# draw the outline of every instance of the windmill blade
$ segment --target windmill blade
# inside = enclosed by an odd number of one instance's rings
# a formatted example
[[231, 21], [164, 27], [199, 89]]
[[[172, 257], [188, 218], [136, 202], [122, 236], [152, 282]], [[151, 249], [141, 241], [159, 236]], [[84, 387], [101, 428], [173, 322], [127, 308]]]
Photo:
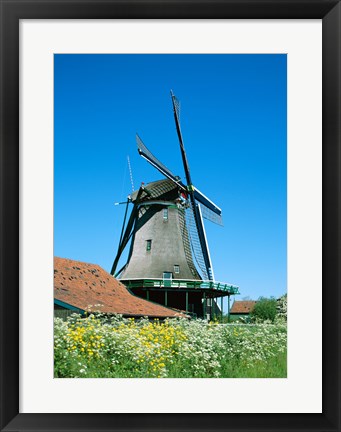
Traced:
[[190, 240], [193, 253], [195, 260], [202, 274], [203, 280], [214, 280], [213, 268], [212, 267], [209, 250], [201, 212], [200, 205], [196, 203], [195, 208], [192, 204], [186, 211], [186, 219]]
[[204, 275], [205, 275], [209, 281], [214, 279], [211, 261], [203, 222], [202, 218], [202, 214], [199, 203], [197, 201], [201, 202], [213, 213], [220, 215], [221, 211], [217, 206], [200, 192], [195, 190], [192, 183], [190, 173], [189, 167], [183, 141], [180, 124], [180, 104], [171, 90], [171, 95], [173, 107], [175, 123], [179, 140], [181, 153], [187, 182], [187, 190], [196, 228], [198, 238], [204, 265], [204, 269], [200, 267]]
[[214, 276], [213, 269], [211, 261], [209, 249], [205, 230], [202, 217], [201, 207], [198, 203], [197, 208], [199, 217], [197, 227], [198, 225], [198, 232], [201, 245], [203, 251], [203, 255], [205, 260], [208, 276], [209, 280], [214, 280]]
[[194, 195], [195, 199], [208, 208], [213, 212], [220, 216], [222, 212], [220, 208], [207, 197], [201, 192], [196, 188], [194, 188]]
[[[194, 198], [193, 203], [194, 205], [194, 201], [198, 201], [202, 204], [205, 209], [204, 217], [217, 223], [222, 225], [221, 214], [221, 209], [195, 187], [192, 184], [189, 167], [183, 141], [180, 124], [180, 103], [171, 90], [171, 95], [172, 99], [174, 115], [180, 146], [183, 162], [187, 183], [187, 188], [190, 194], [192, 194]], [[214, 216], [214, 212], [218, 217]]]
[[222, 213], [221, 209], [202, 193], [196, 188], [194, 188], [194, 198], [201, 204], [202, 216], [206, 219], [211, 221], [219, 225], [223, 225], [222, 218]]
[[156, 158], [148, 149], [143, 142], [140, 137], [136, 133], [136, 140], [139, 154], [158, 170], [158, 171], [178, 185], [183, 191], [187, 191], [185, 185], [181, 182], [179, 177], [174, 175], [171, 171]]
[[189, 191], [192, 187], [193, 188], [190, 175], [189, 165], [187, 159], [186, 153], [184, 147], [183, 141], [180, 124], [180, 103], [171, 90], [171, 95], [173, 107], [174, 116], [176, 127], [177, 132], [179, 140], [181, 153], [186, 177], [187, 184], [187, 188]]
[[194, 195], [195, 199], [201, 203], [203, 205], [219, 216], [221, 216], [222, 211], [221, 210], [221, 209], [202, 193], [196, 188], [194, 188]]
[[124, 235], [122, 231], [117, 253], [113, 263], [111, 271], [111, 275], [114, 275], [120, 258], [132, 235], [136, 217], [138, 212], [138, 207], [137, 203], [135, 203], [130, 215], [128, 222], [125, 228]]
[[128, 221], [125, 227], [125, 222], [127, 214], [128, 205], [130, 201], [128, 198], [128, 200], [121, 233], [120, 240], [117, 253], [113, 263], [111, 271], [111, 275], [114, 275], [120, 258], [131, 237], [133, 234], [136, 218], [138, 214], [138, 208], [139, 200], [144, 190], [142, 186], [137, 193], [136, 199]]
[[201, 204], [200, 206], [202, 211], [202, 216], [203, 218], [212, 222], [218, 225], [223, 226], [223, 223], [222, 216], [217, 214], [204, 205]]
[[204, 272], [207, 277], [206, 281], [207, 280], [214, 280], [213, 270], [212, 267], [208, 245], [206, 235], [202, 218], [202, 214], [200, 204], [196, 203], [195, 199], [192, 192], [189, 193], [190, 200], [190, 204], [193, 214], [200, 246], [203, 259], [206, 271]]
[[191, 206], [186, 209], [186, 224], [189, 238], [193, 257], [200, 274], [203, 280], [208, 280], [208, 276], [206, 267], [198, 234], [197, 228], [194, 217], [193, 211]]

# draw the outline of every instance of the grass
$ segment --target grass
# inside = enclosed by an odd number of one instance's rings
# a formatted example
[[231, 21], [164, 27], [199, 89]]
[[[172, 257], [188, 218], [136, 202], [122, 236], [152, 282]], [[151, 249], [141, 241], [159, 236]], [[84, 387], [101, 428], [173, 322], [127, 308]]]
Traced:
[[236, 363], [234, 364], [227, 361], [222, 364], [222, 370], [221, 372], [222, 376], [230, 378], [287, 378], [287, 356], [286, 352], [283, 353], [278, 353], [273, 357], [266, 361], [259, 362], [255, 364], [248, 368], [246, 368], [241, 364]]
[[150, 322], [146, 319], [138, 321], [130, 320], [115, 316], [109, 318], [91, 317], [85, 319], [73, 314], [65, 321], [55, 318], [55, 377], [123, 378], [286, 378], [286, 325], [278, 323], [274, 324], [244, 325], [236, 324], [217, 325], [198, 320], [170, 320], [162, 323], [157, 321]]

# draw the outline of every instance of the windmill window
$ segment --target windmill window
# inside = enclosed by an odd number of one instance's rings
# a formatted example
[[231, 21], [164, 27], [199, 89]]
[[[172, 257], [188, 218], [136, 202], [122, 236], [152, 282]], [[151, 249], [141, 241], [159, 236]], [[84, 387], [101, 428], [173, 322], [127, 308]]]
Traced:
[[164, 208], [163, 211], [163, 219], [164, 221], [168, 221], [168, 208]]
[[151, 249], [152, 240], [146, 240], [146, 251], [150, 251]]
[[174, 272], [175, 274], [179, 274], [180, 272], [180, 266], [178, 265], [174, 265]]
[[163, 272], [163, 283], [164, 287], [170, 287], [172, 286], [172, 282], [173, 274], [170, 272]]

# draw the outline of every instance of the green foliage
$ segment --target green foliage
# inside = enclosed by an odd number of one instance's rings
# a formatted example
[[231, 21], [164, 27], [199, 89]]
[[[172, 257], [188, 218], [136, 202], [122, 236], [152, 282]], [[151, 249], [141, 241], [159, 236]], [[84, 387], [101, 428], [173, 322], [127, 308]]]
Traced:
[[156, 321], [125, 319], [120, 316], [102, 317], [91, 315], [87, 318], [82, 318], [78, 315], [73, 315], [65, 321], [55, 318], [54, 350], [55, 362], [55, 377], [61, 378], [65, 377], [92, 378], [98, 377], [111, 378], [143, 378], [154, 377], [164, 378], [263, 377], [286, 377], [286, 326], [282, 324], [228, 324], [208, 323], [202, 320], [173, 319], [162, 322]]
[[275, 298], [268, 298], [260, 297], [255, 305], [253, 310], [250, 315], [253, 322], [264, 322], [268, 321], [273, 323], [275, 320], [277, 312], [277, 303]]
[[277, 307], [276, 305], [277, 311], [276, 322], [281, 322], [286, 323], [287, 321], [287, 294], [282, 295], [277, 301]]

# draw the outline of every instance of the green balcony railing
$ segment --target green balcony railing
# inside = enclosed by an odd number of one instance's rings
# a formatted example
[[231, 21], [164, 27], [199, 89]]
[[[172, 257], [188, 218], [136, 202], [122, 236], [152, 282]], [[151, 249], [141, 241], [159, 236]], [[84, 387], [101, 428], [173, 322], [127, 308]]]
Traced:
[[171, 280], [167, 279], [135, 279], [131, 280], [120, 280], [129, 288], [156, 288], [179, 289], [198, 289], [222, 291], [232, 295], [239, 294], [239, 287], [235, 285], [225, 283], [209, 281], [193, 280], [179, 280], [175, 279]]

